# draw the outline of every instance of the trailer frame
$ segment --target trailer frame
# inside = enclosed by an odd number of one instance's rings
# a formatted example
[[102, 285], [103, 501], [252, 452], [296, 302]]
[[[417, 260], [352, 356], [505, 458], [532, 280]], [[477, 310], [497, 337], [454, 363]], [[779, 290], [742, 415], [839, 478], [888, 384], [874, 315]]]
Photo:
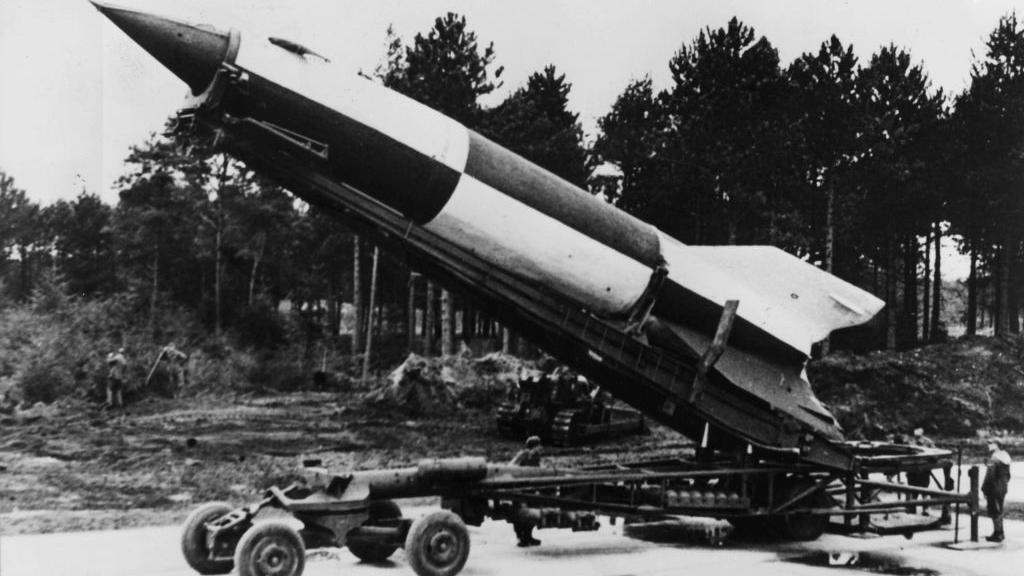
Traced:
[[[279, 572], [258, 570], [273, 559], [252, 556], [275, 550], [285, 559], [303, 556], [308, 549], [345, 546], [363, 561], [381, 562], [402, 547], [418, 576], [455, 575], [468, 558], [469, 535], [465, 525], [480, 526], [487, 518], [540, 529], [558, 528], [584, 532], [600, 528], [599, 517], [633, 521], [655, 521], [678, 517], [702, 517], [728, 521], [733, 530], [717, 529], [711, 543], [719, 544], [732, 531], [764, 537], [770, 533], [784, 540], [814, 540], [826, 532], [845, 534], [899, 534], [909, 538], [915, 533], [947, 526], [952, 520], [951, 509], [965, 506], [970, 518], [970, 538], [978, 541], [978, 467], [969, 469], [970, 489], [966, 494], [953, 491], [952, 462], [948, 451], [909, 446], [865, 444], [858, 446], [858, 468], [849, 473], [810, 464], [796, 465], [684, 457], [568, 469], [523, 467], [489, 464], [478, 458], [423, 461], [418, 467], [334, 474], [311, 460], [303, 470], [304, 480], [283, 488], [271, 487], [260, 501], [219, 514], [201, 523], [187, 522], [182, 542], [203, 542], [199, 552], [185, 548], [187, 560], [202, 573], [224, 573], [237, 566], [240, 576], [262, 576]], [[403, 518], [393, 498], [440, 496], [442, 510], [417, 520]], [[256, 519], [270, 507], [284, 511], [302, 523], [300, 530], [275, 521], [265, 526]], [[930, 471], [930, 486], [912, 486], [900, 480], [907, 472]], [[930, 517], [911, 512], [926, 505], [941, 508], [941, 515]], [[261, 548], [250, 543], [261, 538], [277, 538]], [[438, 538], [451, 544], [442, 554], [436, 550]], [[219, 566], [221, 571], [203, 571], [200, 566]], [[300, 571], [284, 572], [282, 576], [300, 576]]]

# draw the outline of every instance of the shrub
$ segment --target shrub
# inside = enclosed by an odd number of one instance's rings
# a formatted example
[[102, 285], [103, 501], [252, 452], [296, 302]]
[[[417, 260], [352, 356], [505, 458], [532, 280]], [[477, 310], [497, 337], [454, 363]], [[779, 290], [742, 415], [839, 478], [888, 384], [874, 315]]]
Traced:
[[301, 363], [282, 355], [267, 354], [251, 367], [247, 374], [248, 380], [253, 386], [259, 388], [290, 391], [308, 387], [313, 385], [312, 372], [303, 369]]
[[29, 404], [40, 402], [49, 404], [65, 394], [70, 388], [70, 381], [65, 372], [51, 364], [33, 363], [26, 368], [20, 377], [20, 386], [25, 401]]

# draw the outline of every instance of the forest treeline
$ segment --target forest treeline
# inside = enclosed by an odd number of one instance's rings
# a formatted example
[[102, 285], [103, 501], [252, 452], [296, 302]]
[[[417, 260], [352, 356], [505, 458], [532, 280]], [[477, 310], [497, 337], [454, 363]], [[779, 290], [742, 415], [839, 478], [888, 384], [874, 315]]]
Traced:
[[[534, 73], [497, 106], [483, 107], [479, 100], [500, 87], [503, 71], [493, 45], [482, 43], [460, 15], [447, 14], [407, 43], [389, 31], [381, 65], [365, 75], [438, 110], [687, 243], [776, 245], [882, 297], [889, 305], [857, 344], [864, 348], [908, 348], [945, 337], [941, 313], [942, 239], [953, 239], [971, 262], [964, 319], [969, 334], [989, 323], [996, 334], [1020, 333], [1024, 285], [1024, 29], [1014, 13], [999, 20], [970, 71], [970, 85], [959, 95], [932, 88], [924, 65], [895, 44], [863, 56], [834, 35], [792, 62], [783, 63], [771, 41], [736, 19], [685, 42], [667, 62], [672, 82], [659, 91], [648, 77], [632, 80], [598, 123], [599, 131], [589, 144], [569, 104], [570, 82], [553, 64]], [[459, 341], [483, 337], [514, 348], [515, 337], [424, 277], [402, 259], [376, 251], [336, 221], [203, 142], [156, 136], [131, 151], [114, 206], [85, 189], [74, 199], [41, 206], [17, 187], [11, 174], [0, 173], [0, 307], [12, 308], [53, 290], [80, 301], [114, 300], [159, 340], [168, 314], [189, 314], [214, 335], [229, 335], [255, 347], [275, 347], [287, 336], [278, 319], [282, 302], [288, 302], [310, 339], [336, 337], [343, 326], [352, 334], [351, 352], [362, 352], [368, 324], [382, 338], [421, 353], [451, 353]]]

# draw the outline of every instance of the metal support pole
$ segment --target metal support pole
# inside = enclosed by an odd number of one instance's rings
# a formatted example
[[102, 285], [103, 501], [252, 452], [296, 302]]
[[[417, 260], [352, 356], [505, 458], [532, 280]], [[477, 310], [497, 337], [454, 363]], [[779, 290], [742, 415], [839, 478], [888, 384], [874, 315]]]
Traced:
[[970, 524], [970, 533], [972, 542], [979, 542], [978, 529], [979, 507], [979, 469], [976, 465], [971, 467], [968, 473], [970, 481], [970, 513], [971, 517]]
[[[951, 473], [952, 467], [952, 462], [947, 461], [943, 463], [943, 475], [942, 490], [947, 491], [952, 491], [954, 488], [954, 484]], [[950, 504], [942, 505], [942, 508], [940, 522], [945, 525], [951, 522], [951, 513]]]
[[[856, 477], [855, 473], [847, 475], [845, 482], [845, 506], [848, 511], [856, 505]], [[845, 514], [843, 519], [845, 527], [851, 528], [853, 523], [853, 517]]]
[[[862, 483], [860, 497], [860, 503], [864, 505], [869, 503], [871, 496], [871, 487]], [[859, 516], [859, 527], [862, 532], [867, 532], [870, 526], [870, 514], [864, 513]], [[868, 477], [867, 473], [861, 472], [860, 474], [862, 479], [867, 479]]]
[[[962, 459], [963, 445], [962, 443], [958, 446], [957, 459], [957, 471], [956, 484], [955, 488], [958, 495], [960, 494], [961, 488], [962, 466]], [[959, 523], [960, 503], [958, 500], [955, 505], [954, 520], [955, 525], [954, 528], [954, 543], [958, 543], [959, 539]]]

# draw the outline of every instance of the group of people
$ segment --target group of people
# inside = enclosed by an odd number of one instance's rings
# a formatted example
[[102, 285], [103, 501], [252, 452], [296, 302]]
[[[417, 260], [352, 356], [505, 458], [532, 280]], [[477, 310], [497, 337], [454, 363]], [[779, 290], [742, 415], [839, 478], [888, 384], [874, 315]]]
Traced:
[[[980, 489], [986, 500], [986, 508], [993, 525], [993, 532], [985, 539], [990, 542], [1001, 542], [1005, 540], [1005, 535], [1003, 519], [1005, 515], [1005, 500], [1011, 475], [1011, 459], [1008, 453], [1000, 447], [997, 442], [991, 441], [988, 445], [989, 457], [984, 478]], [[929, 487], [931, 471], [927, 470], [907, 472], [907, 481], [909, 485], [919, 487]], [[906, 442], [912, 445], [935, 448], [934, 442], [924, 435], [922, 428], [917, 428]], [[923, 507], [923, 514], [928, 515], [927, 507]]]
[[[123, 398], [128, 372], [128, 361], [126, 355], [125, 348], [121, 347], [117, 350], [108, 353], [106, 359], [107, 371], [105, 381], [106, 400], [103, 407], [107, 409], [123, 408], [124, 404]], [[187, 365], [188, 355], [179, 350], [172, 341], [161, 350], [154, 365], [146, 379], [147, 384], [158, 366], [163, 363], [172, 381], [171, 383], [174, 389], [181, 389], [186, 383]]]
[[[1008, 453], [1000, 447], [997, 442], [991, 441], [988, 445], [989, 457], [983, 482], [980, 490], [986, 499], [986, 508], [993, 525], [993, 532], [985, 539], [990, 542], [1001, 542], [1005, 540], [1005, 536], [1003, 519], [1005, 515], [1005, 500], [1011, 475], [1011, 459]], [[907, 473], [908, 484], [919, 487], [928, 487], [930, 479], [930, 470]], [[916, 428], [909, 440], [908, 444], [930, 448], [935, 448], [934, 442], [925, 436], [922, 428]], [[927, 515], [927, 507], [922, 512]]]

